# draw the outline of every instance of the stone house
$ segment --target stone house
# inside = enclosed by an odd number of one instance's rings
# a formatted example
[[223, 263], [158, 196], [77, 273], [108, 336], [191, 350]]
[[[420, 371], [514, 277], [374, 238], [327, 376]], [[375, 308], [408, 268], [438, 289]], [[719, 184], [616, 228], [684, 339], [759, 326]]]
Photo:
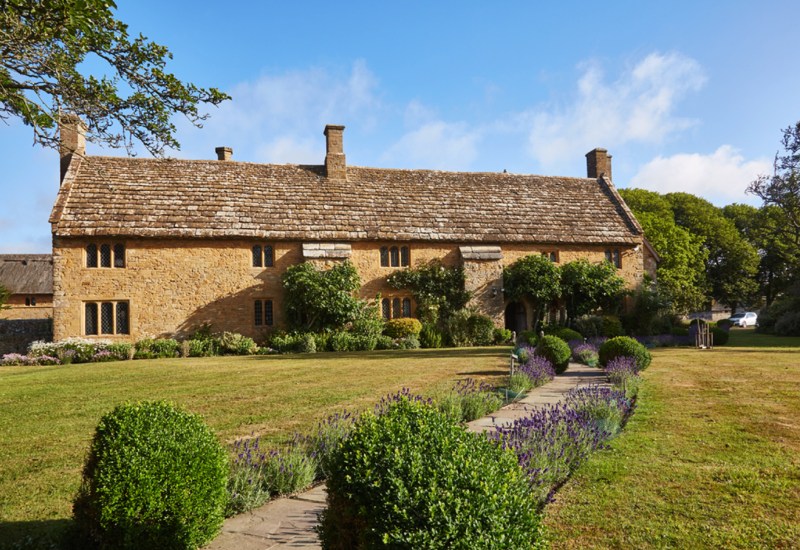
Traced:
[[508, 303], [502, 292], [502, 268], [529, 254], [543, 254], [558, 264], [580, 258], [614, 263], [631, 288], [642, 283], [652, 250], [645, 243], [640, 226], [611, 183], [611, 158], [603, 148], [587, 153], [587, 178], [576, 178], [510, 174], [387, 169], [347, 166], [343, 145], [343, 125], [325, 127], [327, 153], [323, 165], [276, 165], [233, 161], [231, 148], [217, 147], [217, 161], [86, 156], [81, 122], [67, 119], [61, 126], [62, 183], [52, 213], [54, 280], [54, 337], [91, 336], [131, 339], [170, 334], [186, 335], [207, 321], [217, 330], [229, 330], [256, 337], [282, 324], [283, 296], [280, 278], [287, 267], [305, 261], [325, 265], [348, 259], [356, 266], [362, 281], [361, 298], [382, 296], [381, 310], [386, 318], [415, 314], [413, 298], [388, 286], [386, 279], [392, 272], [436, 259], [449, 266], [464, 265], [475, 305], [501, 325], [523, 328], [531, 321], [531, 308], [525, 303]]
[[53, 314], [53, 265], [52, 254], [0, 254], [0, 285], [4, 286], [11, 294], [6, 305], [7, 309], [0, 310], [0, 319], [18, 320], [23, 319], [44, 319], [51, 318]]
[[30, 343], [37, 340], [52, 340], [53, 292], [53, 265], [52, 256], [48, 254], [1, 254], [0, 259], [0, 284], [8, 290], [10, 294], [6, 307], [0, 310], [0, 356], [9, 353], [25, 353]]

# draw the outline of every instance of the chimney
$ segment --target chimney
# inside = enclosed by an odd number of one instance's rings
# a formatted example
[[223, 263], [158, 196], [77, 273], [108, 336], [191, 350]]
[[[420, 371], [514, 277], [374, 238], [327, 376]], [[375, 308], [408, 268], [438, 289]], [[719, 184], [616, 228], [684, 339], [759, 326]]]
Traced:
[[586, 154], [587, 162], [587, 178], [598, 178], [604, 176], [610, 180], [612, 179], [611, 164], [612, 155], [608, 155], [607, 149], [601, 148], [596, 148]]
[[343, 151], [343, 132], [345, 127], [340, 125], [326, 125], [324, 133], [326, 140], [326, 151], [325, 166], [328, 179], [342, 180], [346, 180], [347, 176], [346, 163], [345, 155]]
[[233, 151], [231, 147], [215, 147], [215, 151], [217, 155], [217, 159], [220, 161], [227, 161], [231, 160]]
[[61, 180], [63, 180], [73, 155], [84, 156], [86, 152], [86, 126], [77, 114], [62, 114], [59, 120], [59, 138], [60, 166]]

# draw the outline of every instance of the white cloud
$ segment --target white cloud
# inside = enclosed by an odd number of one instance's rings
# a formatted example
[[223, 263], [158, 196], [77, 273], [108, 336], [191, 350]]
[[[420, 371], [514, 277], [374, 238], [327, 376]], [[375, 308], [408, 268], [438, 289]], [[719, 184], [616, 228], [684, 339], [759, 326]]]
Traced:
[[718, 205], [723, 205], [735, 202], [758, 203], [755, 197], [744, 194], [747, 187], [758, 175], [770, 173], [772, 166], [768, 159], [747, 160], [735, 149], [728, 145], [723, 145], [710, 155], [694, 154], [678, 154], [667, 157], [658, 157], [645, 164], [631, 180], [630, 186], [647, 189], [661, 193], [678, 192], [686, 192], [701, 196]]
[[448, 170], [466, 170], [475, 159], [477, 155], [477, 143], [480, 138], [480, 132], [469, 128], [465, 123], [449, 123], [438, 120], [423, 123], [418, 127], [406, 133], [395, 143], [391, 146], [383, 156], [382, 161], [394, 166], [401, 166], [411, 168], [424, 168]]
[[[375, 125], [376, 112], [382, 107], [376, 93], [377, 82], [364, 61], [356, 61], [347, 74], [333, 74], [327, 70], [315, 68], [288, 72], [281, 75], [265, 75], [253, 81], [243, 82], [226, 91], [233, 97], [211, 113], [202, 130], [198, 131], [182, 124], [179, 140], [183, 145], [180, 156], [190, 158], [213, 158], [214, 147], [224, 145], [234, 148], [234, 160], [283, 163], [291, 162], [320, 164], [324, 157], [324, 140], [321, 135], [326, 124], [351, 124], [357, 122], [363, 129]], [[312, 141], [309, 136], [321, 136]]]
[[583, 64], [583, 73], [577, 84], [577, 93], [573, 100], [563, 105], [545, 105], [526, 112], [523, 118], [529, 129], [529, 153], [545, 167], [558, 166], [561, 161], [580, 157], [587, 151], [598, 146], [609, 148], [631, 142], [658, 143], [674, 133], [692, 126], [696, 121], [674, 115], [676, 104], [688, 94], [702, 88], [706, 80], [703, 69], [695, 60], [676, 53], [665, 54], [653, 53], [625, 72], [616, 81], [607, 82], [601, 67], [596, 63]]

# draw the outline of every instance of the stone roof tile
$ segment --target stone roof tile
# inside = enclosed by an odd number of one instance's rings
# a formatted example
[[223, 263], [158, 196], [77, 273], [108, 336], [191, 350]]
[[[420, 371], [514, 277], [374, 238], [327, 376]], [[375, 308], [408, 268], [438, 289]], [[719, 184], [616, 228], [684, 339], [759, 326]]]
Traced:
[[641, 241], [641, 228], [610, 182], [604, 178], [595, 179], [485, 173], [382, 169], [347, 166], [347, 181], [326, 179], [323, 166], [254, 164], [245, 162], [126, 158], [86, 156], [68, 171], [50, 218], [56, 236], [94, 236], [238, 238], [285, 239], [313, 241], [406, 240], [489, 243], [531, 242], [548, 243], [633, 243]]

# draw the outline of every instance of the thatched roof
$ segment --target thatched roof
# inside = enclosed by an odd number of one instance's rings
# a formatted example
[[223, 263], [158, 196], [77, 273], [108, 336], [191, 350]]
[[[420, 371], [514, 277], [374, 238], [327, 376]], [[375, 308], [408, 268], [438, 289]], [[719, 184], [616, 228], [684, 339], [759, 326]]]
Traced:
[[0, 284], [7, 288], [13, 294], [53, 294], [53, 267], [52, 254], [0, 254]]

